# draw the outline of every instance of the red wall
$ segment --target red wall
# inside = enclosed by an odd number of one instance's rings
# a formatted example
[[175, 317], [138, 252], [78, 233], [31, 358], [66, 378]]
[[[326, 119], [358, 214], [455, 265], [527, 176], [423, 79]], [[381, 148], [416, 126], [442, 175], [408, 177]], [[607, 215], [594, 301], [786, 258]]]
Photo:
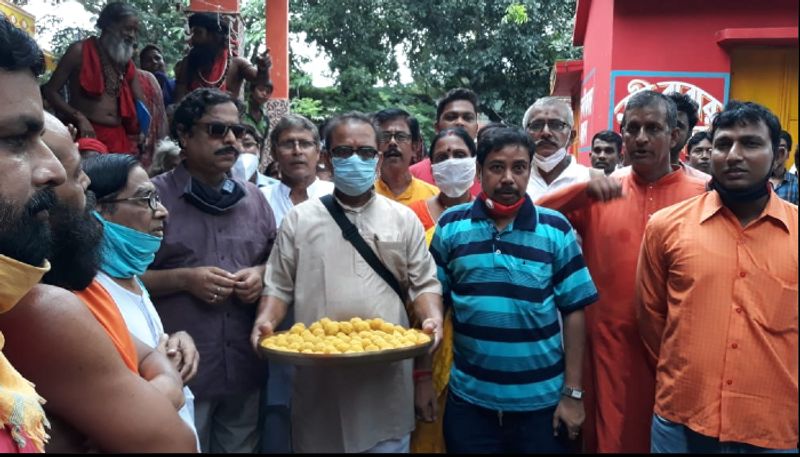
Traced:
[[[730, 60], [727, 52], [716, 43], [715, 32], [727, 28], [770, 27], [798, 27], [798, 0], [689, 0], [651, 1], [629, 0], [616, 0], [614, 25], [612, 66], [614, 70], [725, 72], [730, 72]], [[591, 36], [587, 29], [587, 43]]]

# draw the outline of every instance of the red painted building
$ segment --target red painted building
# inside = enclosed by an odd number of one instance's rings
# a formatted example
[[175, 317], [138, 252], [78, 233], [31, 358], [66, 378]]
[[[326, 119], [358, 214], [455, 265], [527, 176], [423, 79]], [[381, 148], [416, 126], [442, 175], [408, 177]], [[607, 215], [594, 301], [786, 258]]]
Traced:
[[653, 89], [662, 92], [678, 91], [688, 93], [700, 104], [700, 121], [696, 129], [703, 129], [711, 118], [729, 99], [750, 100], [766, 105], [779, 117], [784, 128], [798, 141], [798, 40], [798, 0], [766, 0], [759, 2], [747, 0], [673, 0], [666, 2], [632, 0], [577, 0], [573, 45], [584, 47], [583, 60], [557, 62], [553, 71], [551, 94], [570, 97], [575, 111], [575, 124], [579, 134], [576, 145], [579, 161], [587, 164], [591, 138], [597, 131], [608, 129], [619, 131], [618, 121], [627, 98], [638, 90]]

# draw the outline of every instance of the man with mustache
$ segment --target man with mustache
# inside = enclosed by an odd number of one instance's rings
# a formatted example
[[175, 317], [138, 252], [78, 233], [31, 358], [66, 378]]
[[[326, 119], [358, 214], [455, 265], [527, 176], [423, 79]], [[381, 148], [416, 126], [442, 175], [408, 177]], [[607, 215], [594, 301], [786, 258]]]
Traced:
[[[137, 142], [130, 140], [129, 136], [139, 137], [140, 131], [140, 120], [137, 116], [137, 103], [145, 98], [136, 75], [136, 69], [131, 59], [135, 49], [139, 26], [138, 14], [132, 6], [119, 2], [112, 2], [105, 6], [98, 17], [97, 26], [101, 31], [100, 37], [93, 37], [71, 44], [48, 82], [42, 86], [42, 94], [56, 110], [61, 120], [78, 128], [81, 137], [97, 138], [105, 144], [111, 152], [138, 154]], [[68, 83], [69, 103], [58, 92]]]
[[[320, 138], [316, 126], [309, 120], [302, 116], [290, 114], [281, 119], [270, 134], [271, 153], [281, 170], [281, 181], [277, 184], [261, 188], [274, 213], [276, 226], [279, 228], [285, 216], [296, 206], [308, 200], [332, 193], [334, 189], [334, 183], [317, 179], [316, 168], [320, 158]], [[264, 416], [264, 428], [261, 452], [291, 452], [291, 442], [289, 413], [291, 382], [293, 371], [291, 366], [283, 364], [270, 362]], [[294, 323], [294, 319], [289, 315], [277, 330], [288, 330]]]
[[783, 157], [778, 153], [780, 125], [776, 116], [762, 105], [733, 101], [714, 117], [711, 127], [711, 191], [655, 213], [646, 226], [637, 274], [637, 310], [639, 327], [650, 361], [656, 369], [656, 399], [652, 422], [651, 452], [659, 453], [796, 453], [798, 440], [798, 206], [780, 199], [769, 183], [770, 176]]
[[[52, 424], [52, 438], [47, 448], [50, 452], [95, 449], [106, 452], [148, 452], [163, 451], [186, 452], [194, 450], [191, 430], [178, 418], [175, 405], [164, 393], [172, 391], [182, 398], [180, 391], [170, 388], [180, 379], [165, 358], [133, 351], [128, 366], [110, 329], [114, 324], [114, 308], [108, 307], [105, 314], [95, 316], [74, 294], [59, 287], [39, 285], [21, 300], [15, 311], [0, 317], [0, 325], [6, 337], [9, 359], [14, 361], [21, 373], [25, 373], [47, 400], [46, 409]], [[39, 245], [53, 261], [53, 267], [44, 281], [71, 288], [80, 288], [90, 284], [96, 272], [100, 232], [96, 224], [90, 223], [85, 193], [89, 180], [81, 170], [79, 152], [66, 128], [50, 115], [46, 122], [48, 128], [43, 138], [47, 142], [55, 140], [57, 154], [66, 170], [66, 179], [49, 192], [51, 219], [51, 239], [39, 239]], [[19, 87], [9, 83], [14, 90], [19, 91]], [[126, 332], [123, 320], [120, 328]]]
[[409, 170], [412, 157], [421, 139], [419, 125], [416, 119], [407, 112], [396, 108], [391, 108], [377, 112], [372, 118], [381, 131], [378, 140], [378, 146], [381, 153], [380, 168], [380, 174], [375, 183], [377, 193], [397, 202], [408, 205], [419, 200], [424, 200], [438, 194], [440, 189], [412, 176]]
[[[505, 127], [491, 127], [482, 132], [477, 151], [477, 170], [483, 190], [475, 201], [453, 207], [439, 218], [430, 249], [435, 261], [445, 300], [451, 305], [453, 324], [453, 360], [444, 419], [444, 434], [447, 451], [454, 453], [561, 453], [567, 451], [567, 440], [577, 440], [584, 417], [582, 398], [582, 364], [585, 328], [584, 308], [597, 300], [597, 292], [585, 264], [572, 228], [562, 214], [535, 206], [526, 192], [535, 146], [524, 130]], [[559, 316], [563, 316], [563, 350]]]
[[[622, 126], [626, 155], [630, 157], [633, 171], [621, 177], [600, 178], [566, 187], [539, 199], [536, 204], [558, 210], [566, 216], [582, 239], [584, 256], [598, 289], [600, 300], [586, 311], [587, 344], [584, 382], [587, 393], [585, 399], [587, 419], [584, 429], [584, 445], [588, 452], [649, 452], [649, 427], [654, 396], [654, 376], [636, 326], [634, 278], [639, 249], [647, 220], [655, 211], [704, 192], [705, 181], [687, 175], [680, 166], [670, 165], [670, 151], [678, 139], [677, 114], [674, 102], [662, 94], [652, 91], [642, 91], [631, 97], [625, 109]], [[602, 201], [621, 196], [612, 202]]]
[[271, 65], [269, 50], [257, 57], [255, 67], [247, 59], [230, 54], [229, 21], [219, 13], [195, 13], [189, 18], [188, 23], [191, 34], [191, 48], [187, 56], [175, 65], [176, 84], [173, 101], [178, 102], [188, 93], [198, 88], [215, 88], [233, 94], [237, 99], [241, 98], [243, 81], [247, 80], [255, 84], [266, 84], [269, 80], [269, 69]]
[[533, 160], [527, 192], [534, 200], [571, 184], [588, 181], [591, 177], [604, 175], [601, 171], [592, 169], [578, 163], [568, 150], [577, 135], [573, 127], [573, 113], [569, 104], [559, 97], [544, 97], [537, 100], [528, 108], [523, 117], [523, 126], [537, 147]]
[[161, 245], [150, 268], [142, 277], [168, 334], [183, 329], [194, 338], [202, 363], [189, 385], [196, 396], [195, 417], [201, 447], [204, 452], [253, 452], [258, 449], [260, 400], [266, 370], [248, 342], [257, 303], [261, 295], [265, 265], [275, 237], [276, 228], [273, 213], [263, 194], [252, 183], [228, 177], [239, 153], [236, 145], [246, 130], [240, 122], [240, 102], [230, 94], [214, 89], [201, 88], [189, 93], [177, 106], [171, 128], [172, 136], [179, 139], [185, 159], [174, 169], [152, 179], [169, 217]]
[[42, 53], [34, 41], [0, 14], [0, 107], [0, 169], [4, 173], [0, 182], [0, 332], [0, 405], [0, 452], [7, 453], [29, 452], [43, 452], [47, 436], [45, 427], [49, 426], [41, 405], [44, 402], [30, 382], [19, 373], [19, 364], [13, 366], [6, 357], [8, 346], [5, 336], [15, 327], [8, 325], [8, 314], [19, 314], [20, 302], [51, 267], [45, 258], [50, 244], [48, 213], [54, 201], [52, 188], [65, 182], [65, 170], [42, 140], [43, 125], [43, 109], [36, 78], [44, 69], [44, 61]]

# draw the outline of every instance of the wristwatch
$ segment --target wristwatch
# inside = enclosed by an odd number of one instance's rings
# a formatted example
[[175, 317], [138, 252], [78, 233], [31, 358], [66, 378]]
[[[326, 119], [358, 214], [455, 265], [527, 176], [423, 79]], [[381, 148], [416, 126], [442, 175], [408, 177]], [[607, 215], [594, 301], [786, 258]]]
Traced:
[[584, 392], [583, 390], [573, 388], [566, 386], [564, 386], [561, 392], [562, 395], [578, 400], [582, 400], [582, 399]]

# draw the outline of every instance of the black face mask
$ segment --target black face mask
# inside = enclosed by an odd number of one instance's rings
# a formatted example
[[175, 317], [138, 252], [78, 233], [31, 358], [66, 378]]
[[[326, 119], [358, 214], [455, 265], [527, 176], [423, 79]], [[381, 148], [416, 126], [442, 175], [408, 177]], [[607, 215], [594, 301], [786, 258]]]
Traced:
[[208, 214], [217, 215], [227, 212], [235, 206], [246, 194], [245, 190], [238, 183], [231, 179], [226, 179], [223, 183], [220, 192], [204, 184], [198, 180], [192, 177], [186, 187], [183, 196], [187, 201], [198, 209]]
[[770, 186], [769, 179], [771, 175], [771, 169], [765, 178], [753, 185], [747, 188], [739, 190], [733, 190], [725, 188], [714, 176], [708, 186], [712, 190], [716, 190], [725, 204], [734, 203], [746, 203], [755, 201], [768, 195], [770, 190]]

